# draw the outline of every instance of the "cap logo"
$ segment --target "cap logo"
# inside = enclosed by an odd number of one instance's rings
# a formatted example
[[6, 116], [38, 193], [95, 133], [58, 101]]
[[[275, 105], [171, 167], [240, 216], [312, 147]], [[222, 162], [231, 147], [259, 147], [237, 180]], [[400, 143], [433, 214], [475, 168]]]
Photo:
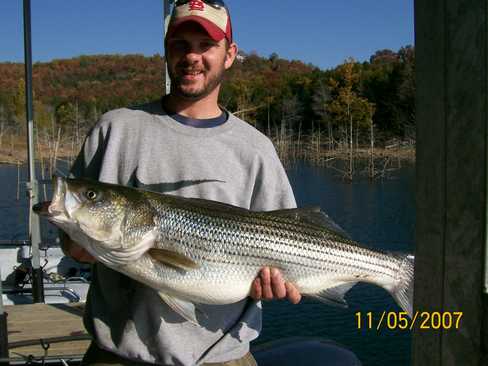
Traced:
[[176, 1], [176, 5], [173, 10], [168, 30], [168, 34], [169, 34], [181, 24], [188, 21], [193, 21], [199, 23], [214, 40], [221, 40], [223, 35], [232, 43], [232, 33], [229, 13], [224, 5], [220, 5], [221, 3], [216, 0], [190, 0], [188, 1], [180, 2]]
[[193, 10], [203, 11], [204, 9], [204, 2], [200, 0], [193, 0], [188, 2], [190, 11]]

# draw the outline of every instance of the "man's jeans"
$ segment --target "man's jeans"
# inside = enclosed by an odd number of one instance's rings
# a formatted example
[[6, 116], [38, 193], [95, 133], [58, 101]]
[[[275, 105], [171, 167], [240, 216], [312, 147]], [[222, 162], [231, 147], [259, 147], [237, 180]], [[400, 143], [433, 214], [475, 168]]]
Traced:
[[[151, 364], [138, 362], [125, 359], [107, 351], [101, 349], [93, 342], [92, 342], [85, 354], [81, 364], [83, 366], [155, 366]], [[206, 363], [201, 366], [257, 366], [257, 364], [251, 353], [246, 353], [242, 358], [221, 363]]]

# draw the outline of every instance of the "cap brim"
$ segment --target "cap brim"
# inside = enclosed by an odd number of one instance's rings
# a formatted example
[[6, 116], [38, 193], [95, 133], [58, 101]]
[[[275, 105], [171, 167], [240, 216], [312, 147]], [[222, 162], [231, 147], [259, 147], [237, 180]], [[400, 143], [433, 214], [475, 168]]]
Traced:
[[211, 38], [217, 42], [225, 38], [225, 33], [217, 26], [213, 23], [206, 19], [195, 15], [191, 15], [189, 16], [183, 17], [170, 23], [166, 37], [170, 37], [176, 30], [184, 24], [190, 22], [194, 22], [200, 25], [208, 34]]

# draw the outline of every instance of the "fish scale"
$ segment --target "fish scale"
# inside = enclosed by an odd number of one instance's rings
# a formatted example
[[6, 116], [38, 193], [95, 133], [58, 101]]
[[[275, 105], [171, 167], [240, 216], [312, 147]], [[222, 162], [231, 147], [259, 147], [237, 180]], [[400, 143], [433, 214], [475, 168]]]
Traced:
[[363, 246], [349, 238], [326, 214], [316, 209], [295, 209], [266, 212], [255, 212], [218, 202], [167, 195], [81, 179], [56, 178], [54, 197], [45, 215], [63, 230], [75, 236], [88, 251], [106, 265], [155, 289], [172, 308], [191, 321], [197, 321], [188, 303], [227, 304], [239, 301], [249, 295], [252, 282], [262, 268], [266, 266], [278, 267], [286, 280], [293, 283], [301, 293], [329, 303], [345, 304], [344, 295], [354, 284], [360, 281], [378, 285], [390, 292], [400, 306], [411, 315], [412, 309], [413, 285], [413, 255], [388, 253]]
[[[288, 219], [284, 217], [281, 221], [274, 219], [266, 234], [262, 234], [260, 229], [262, 216], [259, 212], [254, 217], [248, 213], [244, 220], [240, 221], [234, 217], [218, 217], [214, 220], [208, 219], [213, 216], [201, 211], [181, 210], [180, 215], [173, 213], [169, 223], [160, 225], [169, 233], [177, 233], [181, 235], [178, 239], [179, 250], [195, 259], [204, 261], [211, 259], [214, 264], [219, 262], [230, 263], [228, 257], [233, 259], [232, 264], [250, 265], [254, 267], [251, 271], [254, 276], [263, 265], [273, 265], [284, 269], [290, 274], [303, 272], [307, 269], [326, 270], [335, 273], [341, 269], [346, 273], [362, 275], [372, 272], [381, 275], [394, 277], [394, 269], [390, 264], [391, 260], [387, 255], [362, 248], [358, 251], [354, 251], [352, 246], [331, 241], [320, 241], [319, 237], [324, 235], [307, 235], [307, 231], [296, 232]], [[280, 255], [271, 257], [270, 252]], [[361, 261], [357, 257], [363, 252]], [[294, 266], [297, 268], [284, 268], [287, 266]], [[172, 235], [167, 234], [171, 242]], [[189, 222], [194, 223], [190, 227]]]

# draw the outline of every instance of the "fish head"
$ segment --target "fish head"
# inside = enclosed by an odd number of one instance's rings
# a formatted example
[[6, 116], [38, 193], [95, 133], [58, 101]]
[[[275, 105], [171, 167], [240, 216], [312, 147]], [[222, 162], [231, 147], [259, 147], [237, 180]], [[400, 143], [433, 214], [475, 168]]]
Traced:
[[67, 179], [59, 177], [55, 177], [53, 184], [54, 192], [53, 198], [48, 210], [48, 220], [62, 228], [69, 226], [71, 231], [76, 227], [89, 237], [108, 246], [120, 241], [120, 238], [122, 234], [121, 227], [124, 220], [128, 201], [124, 195], [98, 182], [84, 179]]
[[71, 179], [59, 177], [53, 177], [53, 198], [49, 204], [40, 204], [33, 208], [36, 213], [47, 217], [49, 221], [62, 229], [74, 240], [83, 246], [87, 245], [93, 250], [93, 246], [102, 247], [106, 250], [121, 249], [125, 246], [129, 246], [134, 242], [138, 242], [144, 234], [144, 230], [140, 230], [142, 222], [152, 224], [153, 223], [143, 206], [142, 200], [143, 196], [141, 192], [126, 187], [108, 184], [85, 179]]

